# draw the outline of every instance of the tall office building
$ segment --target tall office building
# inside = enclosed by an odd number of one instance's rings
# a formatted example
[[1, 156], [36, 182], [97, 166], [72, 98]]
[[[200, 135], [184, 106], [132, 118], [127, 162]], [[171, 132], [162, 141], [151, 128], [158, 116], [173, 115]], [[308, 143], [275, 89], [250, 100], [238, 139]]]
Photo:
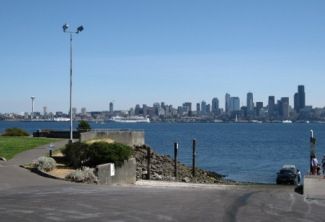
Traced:
[[77, 113], [77, 108], [73, 107], [72, 109], [72, 113], [73, 117], [75, 117]]
[[287, 119], [289, 118], [289, 97], [282, 97], [281, 100], [281, 104], [280, 108], [281, 112], [280, 112], [282, 119], [286, 120]]
[[109, 105], [109, 112], [112, 113], [114, 112], [114, 106], [113, 102], [110, 102]]
[[192, 115], [192, 103], [190, 102], [187, 102], [183, 103], [183, 112], [187, 114], [185, 115]]
[[82, 115], [86, 115], [87, 112], [85, 107], [84, 107], [80, 109], [82, 110], [81, 111]]
[[299, 103], [299, 94], [296, 92], [294, 95], [294, 110], [297, 112], [299, 112], [300, 108]]
[[228, 115], [230, 112], [230, 94], [226, 93], [225, 96], [225, 111]]
[[219, 114], [219, 102], [218, 97], [217, 99], [216, 97], [212, 99], [212, 113], [216, 115]]
[[238, 111], [240, 110], [240, 101], [239, 97], [230, 97], [230, 106], [229, 110], [230, 108], [229, 112]]
[[203, 100], [201, 103], [201, 113], [202, 115], [206, 115], [207, 113], [207, 105], [205, 101]]
[[304, 85], [298, 85], [298, 92], [294, 94], [294, 108], [296, 112], [298, 112], [302, 109], [305, 108], [305, 94]]
[[257, 116], [260, 116], [261, 115], [261, 111], [263, 107], [263, 102], [256, 102], [256, 112]]
[[44, 106], [43, 109], [43, 116], [47, 116], [48, 112], [47, 114], [47, 106]]
[[253, 112], [254, 110], [253, 94], [252, 92], [248, 92], [247, 95], [247, 111], [249, 112]]
[[196, 106], [196, 111], [197, 115], [200, 115], [201, 112], [200, 103], [197, 103]]
[[305, 94], [304, 85], [298, 85], [298, 89], [299, 105], [299, 110], [305, 108]]
[[274, 117], [275, 115], [276, 108], [275, 103], [275, 96], [269, 96], [268, 99], [268, 116], [270, 117]]

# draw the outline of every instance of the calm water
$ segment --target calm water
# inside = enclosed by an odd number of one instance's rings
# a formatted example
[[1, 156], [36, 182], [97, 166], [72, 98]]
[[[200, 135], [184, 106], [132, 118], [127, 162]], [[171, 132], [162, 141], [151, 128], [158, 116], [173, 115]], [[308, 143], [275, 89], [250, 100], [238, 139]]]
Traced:
[[[221, 173], [228, 176], [228, 178], [240, 181], [246, 181], [268, 183], [274, 183], [277, 170], [284, 164], [294, 164], [301, 170], [303, 174], [307, 172], [309, 161], [309, 130], [313, 129], [317, 139], [317, 152], [320, 158], [325, 152], [325, 124], [277, 124], [213, 123], [161, 123], [139, 124], [107, 123], [103, 124], [91, 123], [92, 128], [136, 129], [144, 130], [146, 143], [159, 153], [173, 155], [173, 142], [179, 142], [179, 156], [181, 161], [188, 165], [191, 165], [192, 157], [192, 139], [197, 139], [197, 166], [203, 168]], [[40, 129], [46, 129], [69, 130], [69, 122], [14, 122], [0, 121], [0, 132], [9, 127], [16, 127], [23, 128], [31, 132]]]

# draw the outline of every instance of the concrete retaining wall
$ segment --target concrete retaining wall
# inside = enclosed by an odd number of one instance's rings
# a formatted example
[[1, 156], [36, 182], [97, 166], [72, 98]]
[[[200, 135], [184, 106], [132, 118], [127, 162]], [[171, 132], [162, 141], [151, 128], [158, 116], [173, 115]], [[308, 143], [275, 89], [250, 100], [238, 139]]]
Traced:
[[96, 168], [96, 173], [100, 184], [134, 184], [136, 181], [136, 162], [135, 158], [130, 158], [132, 159], [127, 160], [126, 159], [121, 167], [116, 167], [115, 170], [115, 176], [111, 176], [112, 169], [111, 171], [112, 164], [106, 164], [98, 165]]
[[308, 176], [304, 176], [304, 194], [306, 198], [315, 199], [324, 199], [325, 201], [325, 180], [323, 176], [318, 176], [306, 175]]
[[82, 133], [80, 133], [80, 142], [83, 142], [88, 140], [105, 138], [106, 139], [111, 139], [115, 142], [125, 144], [130, 146], [137, 145], [135, 146], [140, 146], [145, 144], [144, 133], [143, 131], [108, 131], [102, 130], [104, 131], [93, 131]]

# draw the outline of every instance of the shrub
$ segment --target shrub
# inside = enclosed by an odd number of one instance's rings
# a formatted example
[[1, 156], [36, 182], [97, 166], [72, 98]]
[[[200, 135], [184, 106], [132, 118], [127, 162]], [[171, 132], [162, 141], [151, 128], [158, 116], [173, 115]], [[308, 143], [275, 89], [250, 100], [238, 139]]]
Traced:
[[86, 167], [80, 170], [81, 169], [79, 169], [69, 174], [65, 177], [66, 179], [75, 182], [80, 182], [93, 183], [97, 183], [98, 181], [98, 180], [94, 173], [94, 170], [90, 168]]
[[80, 131], [87, 131], [91, 130], [90, 124], [86, 121], [85, 120], [81, 120], [78, 125], [77, 130]]
[[43, 157], [39, 157], [34, 164], [35, 168], [36, 166], [38, 170], [43, 171], [49, 171], [53, 170], [56, 166], [56, 162], [53, 158], [49, 157], [41, 156]]
[[65, 157], [65, 159], [68, 165], [73, 167], [75, 168], [79, 168], [81, 167], [83, 162], [87, 160], [87, 157], [88, 145], [84, 143], [77, 142], [75, 143], [67, 144], [65, 148], [65, 149], [61, 150]]
[[62, 151], [65, 156], [68, 165], [72, 166], [76, 168], [80, 168], [81, 166], [85, 166], [94, 167], [100, 164], [107, 163], [113, 163], [118, 166], [122, 165], [123, 161], [129, 159], [133, 153], [132, 148], [126, 145], [117, 143], [97, 142], [91, 144], [81, 143], [77, 142], [77, 143], [68, 144], [64, 150]]
[[25, 130], [18, 128], [7, 128], [3, 134], [1, 135], [4, 136], [29, 136], [29, 132], [28, 134]]
[[117, 143], [95, 142], [89, 146], [87, 154], [88, 160], [84, 163], [88, 166], [93, 167], [100, 164], [107, 163], [113, 163], [118, 166], [122, 165], [124, 160], [128, 160], [131, 156], [133, 152], [132, 148], [126, 145]]

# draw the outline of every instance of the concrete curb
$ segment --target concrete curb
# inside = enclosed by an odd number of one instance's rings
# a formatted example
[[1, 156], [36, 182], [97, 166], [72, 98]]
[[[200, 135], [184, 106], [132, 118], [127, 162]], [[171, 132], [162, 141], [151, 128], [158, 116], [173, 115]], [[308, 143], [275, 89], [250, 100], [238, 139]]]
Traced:
[[51, 175], [43, 171], [41, 171], [36, 168], [29, 168], [22, 165], [19, 166], [30, 171], [40, 176], [48, 178], [61, 180], [64, 181], [69, 181], [62, 178]]

